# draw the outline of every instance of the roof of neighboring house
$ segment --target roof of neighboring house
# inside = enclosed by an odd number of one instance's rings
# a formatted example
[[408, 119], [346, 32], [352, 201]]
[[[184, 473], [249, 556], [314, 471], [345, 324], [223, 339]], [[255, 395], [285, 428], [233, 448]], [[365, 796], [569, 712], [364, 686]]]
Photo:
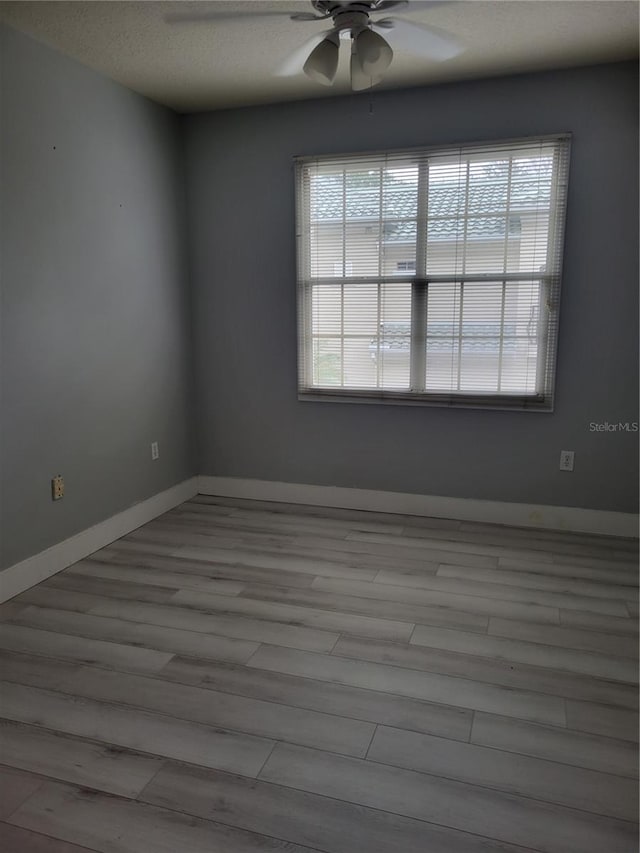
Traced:
[[[550, 204], [551, 184], [551, 162], [545, 161], [514, 162], [510, 186], [506, 175], [492, 173], [472, 177], [467, 187], [466, 179], [431, 182], [428, 195], [429, 239], [453, 240], [464, 236], [465, 221], [467, 239], [483, 239], [504, 237], [507, 210], [509, 234], [517, 234], [520, 230], [520, 214], [539, 207], [544, 210]], [[383, 173], [380, 187], [380, 171], [311, 175], [311, 220], [313, 224], [334, 224], [344, 222], [377, 222], [382, 218], [383, 237], [385, 241], [415, 240], [416, 230], [417, 181], [403, 180], [389, 172]]]

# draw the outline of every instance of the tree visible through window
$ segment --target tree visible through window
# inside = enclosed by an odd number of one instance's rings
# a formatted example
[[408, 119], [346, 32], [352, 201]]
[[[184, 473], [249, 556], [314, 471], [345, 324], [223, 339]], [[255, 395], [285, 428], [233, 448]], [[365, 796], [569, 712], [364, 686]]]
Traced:
[[569, 143], [567, 136], [499, 144], [336, 157], [298, 158], [297, 165], [298, 236], [299, 386], [301, 396], [319, 398], [367, 398], [458, 405], [489, 405], [551, 409]]

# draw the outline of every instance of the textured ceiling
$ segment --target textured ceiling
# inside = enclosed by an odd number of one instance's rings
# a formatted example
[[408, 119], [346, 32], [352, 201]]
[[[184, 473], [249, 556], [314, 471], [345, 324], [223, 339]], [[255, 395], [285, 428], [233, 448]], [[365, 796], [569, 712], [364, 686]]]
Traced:
[[[313, 11], [307, 0], [232, 2], [153, 2], [0, 2], [0, 19], [136, 91], [183, 113], [244, 105], [329, 96], [348, 92], [348, 49], [343, 45], [336, 84], [330, 89], [309, 80], [302, 74], [291, 78], [272, 75], [285, 58], [315, 33], [327, 29], [327, 21], [297, 22], [283, 16], [253, 15], [273, 11]], [[467, 47], [460, 56], [438, 64], [397, 50], [380, 90], [519, 72], [622, 60], [638, 56], [638, 3], [621, 0], [500, 0], [496, 2], [451, 0], [427, 8], [389, 12], [450, 31]], [[190, 23], [170, 21], [171, 15], [191, 13], [205, 18], [211, 13], [239, 12], [240, 19], [206, 19]]]

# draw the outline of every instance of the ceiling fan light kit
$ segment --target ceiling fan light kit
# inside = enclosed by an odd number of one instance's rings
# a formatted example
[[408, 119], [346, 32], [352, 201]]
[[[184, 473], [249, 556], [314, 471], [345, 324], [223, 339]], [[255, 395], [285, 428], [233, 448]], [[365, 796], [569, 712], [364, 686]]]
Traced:
[[[358, 91], [368, 88], [381, 82], [383, 73], [390, 65], [394, 53], [383, 38], [368, 28], [364, 28], [351, 35], [352, 42], [351, 63], [351, 90]], [[304, 73], [311, 79], [324, 85], [332, 85], [338, 68], [340, 34], [337, 30], [328, 35], [312, 50], [303, 67]]]
[[[285, 74], [294, 74], [301, 70], [311, 79], [324, 85], [332, 85], [337, 71], [340, 37], [351, 39], [351, 89], [357, 91], [370, 88], [380, 83], [393, 58], [393, 51], [387, 40], [375, 30], [380, 29], [387, 32], [397, 29], [396, 35], [399, 46], [423, 56], [438, 60], [448, 58], [460, 52], [460, 48], [453, 38], [447, 38], [447, 33], [437, 37], [433, 29], [398, 18], [372, 19], [371, 15], [392, 9], [404, 7], [407, 13], [437, 4], [406, 0], [361, 0], [357, 2], [340, 2], [336, 0], [312, 0], [311, 4], [316, 13], [298, 13], [290, 16], [292, 20], [303, 21], [333, 19], [333, 28], [318, 36], [324, 36], [307, 57], [301, 69], [287, 62]], [[435, 48], [440, 46], [440, 56]]]
[[389, 66], [393, 57], [393, 52], [386, 40], [370, 29], [366, 28], [358, 32], [354, 39], [354, 49], [357, 54], [364, 73], [373, 76], [381, 75]]
[[304, 73], [311, 79], [324, 85], [332, 85], [334, 79], [337, 71], [339, 55], [339, 34], [335, 32], [330, 34], [319, 43], [313, 50], [307, 59], [303, 67]]
[[[390, 64], [394, 53], [384, 38], [373, 31], [369, 15], [378, 5], [374, 2], [356, 2], [342, 3], [329, 0], [317, 0], [311, 4], [323, 17], [332, 17], [334, 25], [317, 47], [312, 50], [302, 69], [309, 78], [324, 85], [332, 85], [338, 67], [340, 36], [350, 38], [352, 43], [351, 58], [351, 87], [355, 92], [375, 85], [382, 80], [382, 74]], [[303, 20], [300, 16], [291, 16], [296, 20]]]

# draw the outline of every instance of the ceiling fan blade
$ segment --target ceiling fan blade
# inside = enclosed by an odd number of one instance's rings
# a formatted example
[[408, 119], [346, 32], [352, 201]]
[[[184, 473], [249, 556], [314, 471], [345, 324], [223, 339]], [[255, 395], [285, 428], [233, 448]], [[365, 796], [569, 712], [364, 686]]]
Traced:
[[333, 28], [316, 34], [309, 39], [292, 53], [287, 58], [274, 72], [274, 76], [294, 76], [303, 72], [303, 68], [312, 50], [324, 40], [326, 36], [334, 32]]
[[301, 13], [291, 13], [290, 16], [291, 20], [301, 21], [324, 20], [331, 17], [331, 14], [328, 12], [322, 15], [315, 15], [312, 13], [299, 12]]
[[461, 42], [451, 34], [432, 26], [424, 25], [404, 20], [400, 18], [388, 18], [376, 22], [372, 24], [373, 29], [381, 28], [385, 37], [395, 50], [408, 52], [418, 56], [422, 56], [437, 61], [443, 61], [451, 58], [463, 52], [465, 48]]
[[264, 11], [238, 12], [232, 12], [216, 11], [168, 14], [164, 16], [164, 22], [169, 24], [190, 23], [211, 22], [241, 20], [258, 17], [288, 17], [294, 20], [302, 21], [323, 20], [327, 17], [304, 12], [263, 10]]
[[393, 8], [406, 7], [409, 5], [409, 0], [380, 0], [375, 7], [371, 9], [371, 13], [374, 13], [388, 10]]
[[384, 0], [372, 11], [375, 12], [381, 11], [402, 6], [403, 8], [402, 14], [405, 15], [414, 12], [423, 11], [450, 3], [452, 0]]

